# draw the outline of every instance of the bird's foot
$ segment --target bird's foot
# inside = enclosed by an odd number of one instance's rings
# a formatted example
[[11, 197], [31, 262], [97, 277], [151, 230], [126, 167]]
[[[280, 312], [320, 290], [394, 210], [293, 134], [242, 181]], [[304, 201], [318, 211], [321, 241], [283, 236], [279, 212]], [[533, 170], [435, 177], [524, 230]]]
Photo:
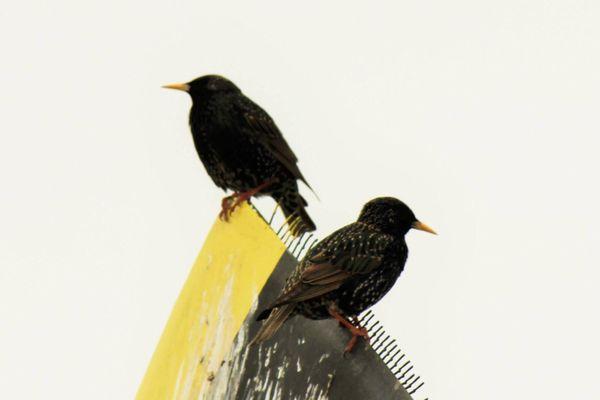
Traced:
[[231, 215], [235, 209], [245, 201], [249, 201], [253, 194], [251, 191], [239, 193], [237, 192], [233, 194], [222, 199], [221, 207], [221, 211], [219, 215], [220, 219], [226, 222], [228, 222]]
[[227, 222], [230, 216], [236, 208], [242, 204], [243, 202], [248, 201], [254, 196], [262, 190], [266, 188], [275, 182], [275, 178], [267, 180], [260, 185], [255, 188], [249, 190], [245, 192], [236, 192], [231, 195], [226, 197], [222, 199], [221, 210], [219, 217], [223, 220]]
[[233, 204], [235, 204], [235, 200], [239, 195], [240, 194], [236, 192], [229, 196], [227, 196], [222, 199], [221, 206], [221, 210], [219, 214], [219, 218], [224, 221], [227, 222], [229, 221], [229, 217], [233, 210], [234, 209]]
[[354, 327], [351, 329], [349, 329], [352, 335], [344, 350], [344, 354], [347, 354], [351, 352], [356, 344], [359, 336], [360, 337], [364, 338], [368, 343], [369, 339], [368, 332], [365, 327]]
[[358, 337], [363, 337], [368, 343], [369, 338], [367, 329], [361, 326], [350, 321], [342, 315], [339, 311], [335, 306], [329, 307], [329, 312], [332, 317], [337, 320], [339, 324], [347, 329], [351, 333], [352, 337], [345, 347], [344, 351], [344, 355], [350, 353], [353, 349], [357, 342]]
[[221, 211], [218, 216], [224, 221], [229, 221], [229, 217], [234, 210], [241, 204], [246, 201], [248, 201], [259, 192], [264, 189], [268, 187], [275, 182], [275, 179], [269, 179], [262, 183], [256, 187], [245, 192], [235, 192], [230, 196], [224, 197], [221, 203]]

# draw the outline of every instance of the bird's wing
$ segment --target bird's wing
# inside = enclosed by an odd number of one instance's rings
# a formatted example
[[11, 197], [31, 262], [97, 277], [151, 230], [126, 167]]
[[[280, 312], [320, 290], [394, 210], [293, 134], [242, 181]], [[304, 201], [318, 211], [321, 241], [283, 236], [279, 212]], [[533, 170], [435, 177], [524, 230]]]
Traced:
[[274, 307], [295, 302], [305, 301], [320, 296], [337, 289], [346, 281], [356, 275], [367, 274], [380, 266], [387, 247], [395, 240], [390, 235], [369, 231], [357, 232], [351, 228], [350, 232], [338, 232], [339, 238], [331, 237], [324, 239], [329, 241], [323, 249], [303, 260], [306, 264], [295, 284], [291, 285], [275, 302]]
[[303, 182], [312, 190], [300, 171], [297, 165], [298, 159], [284, 138], [281, 132], [268, 114], [258, 106], [248, 100], [248, 103], [243, 104], [243, 117], [251, 131], [256, 133], [256, 137], [293, 176]]

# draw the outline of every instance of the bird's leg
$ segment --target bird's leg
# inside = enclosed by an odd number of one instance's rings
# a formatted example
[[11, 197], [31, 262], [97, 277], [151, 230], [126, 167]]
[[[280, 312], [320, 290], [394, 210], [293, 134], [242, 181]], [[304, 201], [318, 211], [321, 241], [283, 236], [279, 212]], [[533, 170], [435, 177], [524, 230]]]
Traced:
[[237, 207], [245, 201], [248, 201], [252, 197], [264, 189], [268, 187], [274, 183], [276, 179], [272, 178], [267, 180], [258, 186], [245, 192], [235, 193], [231, 196], [235, 198], [235, 200], [232, 205], [228, 206], [228, 212], [230, 213], [234, 211], [236, 207]]
[[352, 335], [352, 337], [344, 349], [344, 353], [348, 353], [352, 351], [357, 342], [358, 337], [362, 337], [368, 341], [368, 334], [367, 329], [363, 327], [357, 326], [351, 322], [339, 313], [335, 306], [330, 306], [328, 309], [330, 315], [339, 322], [339, 324], [349, 330]]
[[221, 211], [219, 215], [220, 218], [225, 221], [228, 221], [230, 215], [235, 209], [237, 207], [245, 201], [247, 201], [252, 197], [275, 182], [277, 178], [271, 178], [258, 186], [245, 192], [235, 192], [231, 195], [223, 198], [221, 205]]

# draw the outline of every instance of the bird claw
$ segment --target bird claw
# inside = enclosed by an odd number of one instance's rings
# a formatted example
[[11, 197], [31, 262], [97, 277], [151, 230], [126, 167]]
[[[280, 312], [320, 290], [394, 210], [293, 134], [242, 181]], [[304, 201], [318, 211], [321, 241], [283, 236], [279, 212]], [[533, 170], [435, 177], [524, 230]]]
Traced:
[[221, 210], [219, 214], [219, 218], [223, 221], [228, 222], [229, 218], [235, 207], [235, 203], [232, 204], [233, 199], [237, 197], [236, 193], [233, 194], [222, 199], [221, 206]]
[[257, 187], [253, 189], [249, 190], [245, 192], [236, 192], [229, 196], [223, 198], [221, 205], [221, 211], [219, 214], [219, 218], [224, 221], [228, 222], [231, 215], [235, 209], [245, 201], [249, 202], [251, 197], [254, 196], [262, 190], [266, 188], [276, 181], [275, 179], [269, 179]]
[[249, 202], [251, 195], [246, 192], [244, 193], [234, 193], [233, 195], [225, 197], [222, 201], [222, 209], [219, 215], [220, 219], [226, 222], [228, 222], [231, 215], [239, 205], [240, 205], [245, 201]]
[[338, 321], [339, 325], [347, 329], [351, 333], [352, 337], [346, 346], [344, 350], [344, 356], [351, 352], [357, 342], [359, 336], [363, 338], [369, 343], [369, 338], [367, 329], [359, 325], [357, 321], [353, 320], [352, 322], [343, 316], [335, 306], [330, 306], [328, 310], [331, 316]]
[[369, 340], [368, 331], [363, 327], [354, 327], [348, 329], [352, 335], [344, 350], [344, 357], [351, 352], [357, 343], [359, 337], [362, 337], [369, 344]]

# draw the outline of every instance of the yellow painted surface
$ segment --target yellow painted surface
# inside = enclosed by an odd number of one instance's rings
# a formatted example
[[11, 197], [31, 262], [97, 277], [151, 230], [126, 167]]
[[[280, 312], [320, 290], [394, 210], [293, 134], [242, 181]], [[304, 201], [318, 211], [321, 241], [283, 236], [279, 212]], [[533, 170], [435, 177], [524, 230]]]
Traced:
[[206, 397], [211, 379], [230, 350], [234, 338], [260, 291], [285, 250], [285, 246], [261, 217], [247, 204], [234, 212], [229, 223], [217, 220], [209, 234], [176, 303], [136, 396], [136, 400], [201, 399]]

